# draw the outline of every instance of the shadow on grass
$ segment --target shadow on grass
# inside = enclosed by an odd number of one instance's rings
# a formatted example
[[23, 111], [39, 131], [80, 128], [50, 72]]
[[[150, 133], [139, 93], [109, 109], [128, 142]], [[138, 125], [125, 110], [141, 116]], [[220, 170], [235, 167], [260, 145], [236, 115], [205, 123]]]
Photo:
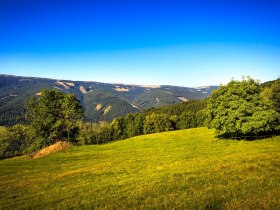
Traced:
[[215, 137], [219, 139], [230, 140], [242, 140], [249, 141], [262, 140], [274, 137], [275, 136], [279, 136], [280, 134], [280, 132], [277, 132], [273, 133], [263, 133], [259, 135], [241, 135], [240, 134], [238, 135], [228, 134], [228, 133], [216, 135]]

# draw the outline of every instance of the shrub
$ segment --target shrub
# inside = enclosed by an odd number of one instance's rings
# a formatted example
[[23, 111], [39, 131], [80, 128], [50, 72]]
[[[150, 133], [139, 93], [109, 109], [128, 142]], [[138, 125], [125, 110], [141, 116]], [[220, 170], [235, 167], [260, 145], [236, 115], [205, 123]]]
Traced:
[[262, 96], [262, 91], [260, 83], [250, 78], [246, 80], [240, 81], [235, 81], [233, 80], [225, 86], [221, 86], [218, 90], [212, 92], [208, 101], [208, 105], [209, 127], [215, 128], [219, 133], [230, 137], [253, 136], [277, 133], [280, 129], [279, 125], [280, 123], [280, 114], [273, 108], [272, 103], [266, 102]]

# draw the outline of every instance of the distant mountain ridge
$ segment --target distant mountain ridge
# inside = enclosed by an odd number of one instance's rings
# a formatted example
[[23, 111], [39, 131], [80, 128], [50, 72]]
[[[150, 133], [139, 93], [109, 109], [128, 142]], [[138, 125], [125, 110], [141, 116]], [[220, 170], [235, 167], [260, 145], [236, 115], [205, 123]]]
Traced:
[[218, 88], [218, 86], [209, 86], [194, 88], [175, 86], [164, 85], [160, 86], [132, 85], [103, 83], [99, 82], [83, 81], [61, 80], [33, 77], [26, 77], [0, 74], [0, 125], [10, 125], [24, 121], [24, 105], [27, 98], [33, 95], [39, 96], [42, 89], [56, 89], [66, 93], [73, 93], [81, 102], [85, 111], [85, 120], [96, 122], [97, 121], [109, 121], [116, 117], [125, 115], [131, 113], [141, 112], [146, 109], [153, 107], [160, 107], [190, 100], [199, 100], [208, 97], [213, 90]]

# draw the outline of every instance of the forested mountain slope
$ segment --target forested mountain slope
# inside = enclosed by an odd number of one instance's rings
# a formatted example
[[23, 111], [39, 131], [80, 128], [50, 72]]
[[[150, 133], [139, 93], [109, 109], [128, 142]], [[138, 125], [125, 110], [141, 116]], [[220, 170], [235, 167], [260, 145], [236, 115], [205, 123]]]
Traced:
[[85, 119], [89, 121], [111, 120], [116, 117], [125, 115], [131, 113], [141, 112], [152, 107], [159, 107], [196, 99], [203, 99], [209, 96], [213, 89], [217, 89], [217, 86], [211, 86], [198, 88], [194, 88], [171, 86], [148, 86], [134, 85], [114, 84], [94, 82], [77, 81], [48, 79], [44, 78], [25, 77], [6, 75], [1, 74], [0, 77], [0, 125], [10, 125], [24, 121], [24, 105], [27, 98], [33, 95], [40, 95], [40, 90], [50, 88], [59, 90], [66, 93], [73, 93], [81, 102], [85, 110]]

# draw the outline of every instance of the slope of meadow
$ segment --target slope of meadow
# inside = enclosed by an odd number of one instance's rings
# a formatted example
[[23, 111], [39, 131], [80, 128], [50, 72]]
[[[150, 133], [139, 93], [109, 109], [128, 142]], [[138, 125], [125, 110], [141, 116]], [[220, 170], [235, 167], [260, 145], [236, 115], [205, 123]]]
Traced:
[[0, 126], [0, 134], [6, 131], [6, 127], [4, 126]]
[[241, 141], [219, 140], [215, 138], [214, 131], [203, 128], [198, 128], [136, 137], [103, 145], [73, 147], [61, 152], [37, 159], [29, 159], [21, 157], [0, 161], [0, 177], [1, 191], [0, 209], [49, 209], [58, 208], [67, 209], [71, 208], [121, 209], [136, 208], [161, 209], [165, 208], [198, 209], [280, 209], [280, 136], [264, 140], [254, 141]]

